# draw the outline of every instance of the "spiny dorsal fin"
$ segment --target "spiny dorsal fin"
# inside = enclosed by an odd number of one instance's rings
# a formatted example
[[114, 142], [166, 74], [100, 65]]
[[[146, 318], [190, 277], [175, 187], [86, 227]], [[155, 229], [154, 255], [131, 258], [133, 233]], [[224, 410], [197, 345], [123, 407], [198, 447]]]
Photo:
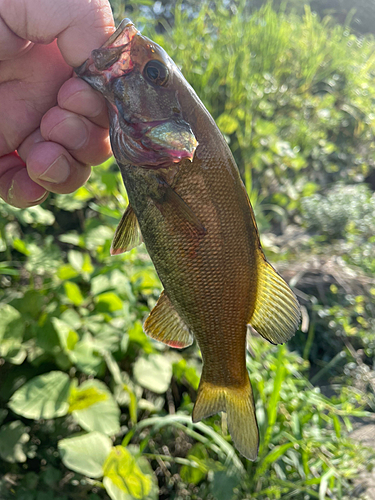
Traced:
[[192, 419], [194, 423], [208, 417], [221, 411], [226, 411], [228, 424], [228, 428], [235, 446], [240, 452], [244, 456], [248, 459], [253, 461], [257, 458], [259, 443], [259, 434], [255, 412], [255, 408], [251, 386], [249, 379], [244, 386], [236, 387], [231, 386], [223, 387], [212, 384], [204, 380], [204, 368], [198, 392], [197, 399], [193, 410]]
[[125, 211], [117, 228], [115, 234], [110, 251], [111, 255], [115, 255], [123, 253], [130, 250], [135, 247], [142, 243], [142, 237], [139, 226], [138, 221], [134, 212], [130, 204], [129, 204]]
[[174, 348], [185, 348], [193, 343], [193, 336], [173, 306], [165, 292], [163, 290], [155, 306], [144, 323], [144, 330], [147, 335]]
[[261, 335], [270, 342], [274, 344], [281, 344], [289, 340], [295, 333], [299, 325], [301, 316], [299, 304], [294, 294], [283, 279], [265, 259], [263, 254], [259, 256], [257, 297], [253, 314], [249, 321], [252, 327]]

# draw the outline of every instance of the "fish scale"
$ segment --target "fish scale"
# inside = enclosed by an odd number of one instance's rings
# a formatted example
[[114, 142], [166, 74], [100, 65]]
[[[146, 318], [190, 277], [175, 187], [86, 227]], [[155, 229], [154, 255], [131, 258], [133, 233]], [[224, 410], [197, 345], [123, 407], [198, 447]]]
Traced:
[[157, 303], [144, 323], [144, 331], [153, 338], [176, 348], [188, 347], [195, 338], [200, 348], [203, 360], [202, 374], [192, 418], [195, 422], [221, 411], [227, 411], [228, 428], [237, 449], [250, 460], [255, 460], [258, 451], [259, 437], [252, 391], [246, 367], [246, 335], [249, 322], [270, 343], [284, 343], [294, 334], [300, 320], [299, 305], [292, 291], [267, 261], [262, 250], [252, 208], [230, 149], [212, 118], [177, 67], [161, 47], [140, 34], [129, 20], [124, 20], [114, 35], [75, 72], [106, 97], [109, 107], [111, 144], [128, 193], [129, 204], [119, 225], [112, 246], [112, 254], [121, 253], [144, 241], [164, 289]]

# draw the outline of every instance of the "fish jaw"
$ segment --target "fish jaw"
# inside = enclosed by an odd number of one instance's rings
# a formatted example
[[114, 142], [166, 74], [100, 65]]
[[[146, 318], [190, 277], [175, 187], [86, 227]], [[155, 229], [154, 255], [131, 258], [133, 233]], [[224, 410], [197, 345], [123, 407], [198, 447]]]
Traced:
[[[100, 48], [92, 51], [91, 56], [79, 67], [75, 69], [76, 74], [105, 96], [110, 112], [110, 132], [112, 148], [116, 159], [122, 163], [129, 163], [134, 166], [152, 169], [167, 168], [187, 159], [193, 161], [198, 142], [189, 124], [183, 118], [176, 91], [169, 88], [157, 88], [147, 82], [142, 73], [145, 66], [151, 60], [161, 61], [172, 74], [176, 67], [161, 47], [140, 34], [130, 19], [124, 19], [115, 32]], [[159, 94], [163, 94], [164, 109], [154, 109], [155, 103], [159, 101]], [[139, 96], [133, 96], [137, 91]]]
[[108, 40], [98, 49], [93, 50], [89, 58], [80, 66], [75, 69], [75, 73], [81, 78], [91, 85], [94, 89], [102, 93], [104, 97], [109, 98], [108, 85], [113, 78], [124, 76], [132, 70], [133, 66], [130, 56], [131, 42], [135, 35], [139, 33], [132, 22], [128, 19], [124, 19], [116, 30]]

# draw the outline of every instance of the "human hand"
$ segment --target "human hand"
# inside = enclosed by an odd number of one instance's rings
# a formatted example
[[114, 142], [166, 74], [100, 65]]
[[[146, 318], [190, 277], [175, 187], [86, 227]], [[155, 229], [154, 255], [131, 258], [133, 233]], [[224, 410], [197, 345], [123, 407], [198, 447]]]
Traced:
[[99, 47], [115, 29], [108, 0], [0, 0], [0, 196], [7, 202], [17, 207], [24, 208], [41, 203], [48, 196], [48, 192], [67, 193], [74, 191], [89, 178], [91, 166], [105, 161], [111, 154], [108, 132], [108, 118], [104, 99], [82, 80], [74, 77], [72, 68], [80, 65], [86, 60], [92, 50]]

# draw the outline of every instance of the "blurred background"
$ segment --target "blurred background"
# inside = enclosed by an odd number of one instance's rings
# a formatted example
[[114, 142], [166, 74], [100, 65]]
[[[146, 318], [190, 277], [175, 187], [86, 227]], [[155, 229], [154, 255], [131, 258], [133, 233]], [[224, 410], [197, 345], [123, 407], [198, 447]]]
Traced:
[[182, 351], [167, 348], [143, 335], [142, 323], [159, 296], [161, 286], [144, 246], [120, 256], [110, 257], [109, 250], [116, 226], [127, 204], [127, 196], [113, 159], [94, 169], [90, 182], [71, 195], [50, 195], [43, 205], [20, 211], [0, 201], [0, 498], [24, 500], [127, 499], [318, 499], [375, 498], [375, 475], [370, 471], [375, 462], [375, 96], [375, 4], [367, 0], [352, 0], [322, 0], [278, 2], [218, 0], [214, 1], [111, 1], [117, 20], [129, 16], [143, 33], [164, 47], [178, 65], [216, 121], [231, 148], [253, 205], [266, 255], [293, 288], [304, 310], [301, 328], [286, 346], [273, 346], [254, 334], [249, 337], [248, 367], [254, 391], [261, 438], [259, 457], [255, 464], [244, 459], [233, 449], [224, 418], [217, 415], [194, 426], [190, 421], [201, 369], [201, 359], [196, 345]]

